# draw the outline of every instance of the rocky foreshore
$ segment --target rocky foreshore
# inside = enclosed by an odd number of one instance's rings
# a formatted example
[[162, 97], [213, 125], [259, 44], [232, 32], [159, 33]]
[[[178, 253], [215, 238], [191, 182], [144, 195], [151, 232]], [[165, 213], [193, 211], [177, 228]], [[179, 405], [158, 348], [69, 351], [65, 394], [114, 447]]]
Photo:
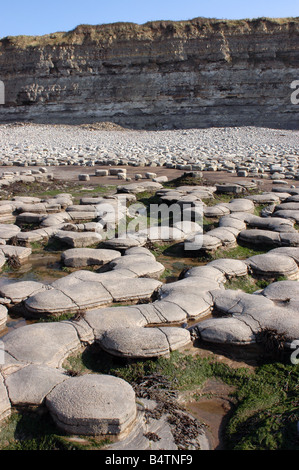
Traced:
[[[32, 173], [30, 184], [40, 179], [51, 180], [50, 149], [56, 152], [56, 166], [110, 165], [115, 176], [132, 165], [170, 168], [171, 163], [180, 165], [195, 178], [209, 168], [235, 177], [235, 181], [227, 184], [226, 179], [215, 185], [184, 184], [168, 187], [153, 176], [154, 169], [134, 181], [121, 181], [111, 194], [93, 194], [76, 200], [70, 191], [46, 196], [2, 196], [0, 203], [0, 263], [3, 270], [13, 266], [15, 274], [32, 256], [35, 244], [54, 243], [59, 248], [60, 268], [64, 275], [51, 282], [2, 276], [0, 283], [0, 329], [4, 330], [10, 312], [16, 312], [33, 323], [13, 329], [1, 337], [0, 392], [0, 420], [8, 417], [14, 408], [41, 407], [49, 412], [57, 426], [69, 434], [113, 436], [120, 441], [110, 447], [149, 449], [152, 444], [146, 435], [156, 431], [158, 438], [154, 449], [178, 449], [165, 415], [147, 421], [146, 414], [158, 406], [153, 400], [138, 400], [131, 384], [112, 375], [88, 373], [78, 377], [72, 376], [63, 368], [64, 360], [94, 344], [111, 357], [129, 360], [168, 357], [174, 351], [206, 345], [236, 346], [259, 345], [265, 331], [275, 335], [277, 346], [290, 350], [299, 337], [298, 305], [299, 253], [299, 186], [296, 182], [298, 169], [298, 131], [286, 133], [285, 144], [277, 131], [253, 128], [165, 133], [105, 132], [87, 134], [93, 143], [84, 141], [83, 156], [67, 154], [67, 136], [74, 138], [73, 128], [48, 128], [26, 125], [28, 160], [20, 139], [25, 126], [1, 126], [2, 134], [11, 137], [2, 144], [8, 153], [1, 157], [19, 167], [16, 155]], [[168, 207], [174, 204], [181, 209], [182, 221], [160, 226], [134, 229], [129, 225], [141, 215], [131, 210], [140, 193]], [[192, 248], [195, 259], [206, 256], [206, 261], [182, 271], [178, 279], [166, 282], [164, 264], [150, 247], [177, 244], [186, 257], [194, 240]], [[235, 259], [226, 256], [227, 251], [244, 245], [263, 252]], [[207, 447], [204, 431], [200, 430], [190, 448]], [[235, 281], [257, 287], [249, 292], [229, 286]], [[18, 183], [18, 175], [14, 171], [8, 176], [5, 172], [0, 182]], [[269, 189], [262, 191], [259, 182], [269, 179]], [[124, 237], [120, 229], [123, 223], [128, 229]], [[37, 151], [39, 138], [45, 142]], [[98, 147], [103, 151], [101, 157], [95, 152]], [[77, 132], [78, 143], [84, 138]], [[173, 155], [175, 147], [181, 157]], [[35, 136], [29, 145], [30, 133]], [[105, 147], [110, 148], [108, 160]], [[221, 255], [209, 260], [220, 251]]]
[[239, 173], [239, 177], [255, 176], [270, 172], [276, 178], [295, 178], [298, 173], [299, 131], [292, 131], [250, 127], [219, 128], [148, 132], [142, 131], [120, 131], [90, 130], [80, 126], [53, 126], [29, 124], [17, 124], [15, 125], [0, 125], [0, 166], [16, 166], [20, 168], [30, 166], [77, 166], [88, 167], [97, 165], [126, 166], [138, 167], [147, 166], [153, 168], [147, 172], [155, 173], [154, 168], [163, 166], [170, 170], [175, 168], [187, 171], [225, 171], [231, 174]]

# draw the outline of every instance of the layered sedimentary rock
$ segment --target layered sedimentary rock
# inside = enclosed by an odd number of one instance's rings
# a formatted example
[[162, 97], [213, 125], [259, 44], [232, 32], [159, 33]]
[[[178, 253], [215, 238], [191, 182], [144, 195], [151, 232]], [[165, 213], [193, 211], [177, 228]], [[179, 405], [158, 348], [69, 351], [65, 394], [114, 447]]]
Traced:
[[142, 25], [127, 23], [94, 26], [82, 25], [67, 33], [59, 33], [38, 37], [21, 36], [4, 38], [0, 42], [0, 78], [5, 84], [5, 105], [0, 106], [0, 122], [20, 120], [47, 123], [78, 123], [102, 121], [112, 121], [123, 126], [139, 128], [230, 126], [252, 125], [287, 128], [295, 128], [298, 123], [298, 106], [291, 103], [291, 83], [298, 79], [299, 51], [299, 19], [265, 19], [229, 21], [198, 18], [190, 21], [174, 22], [153, 22]]

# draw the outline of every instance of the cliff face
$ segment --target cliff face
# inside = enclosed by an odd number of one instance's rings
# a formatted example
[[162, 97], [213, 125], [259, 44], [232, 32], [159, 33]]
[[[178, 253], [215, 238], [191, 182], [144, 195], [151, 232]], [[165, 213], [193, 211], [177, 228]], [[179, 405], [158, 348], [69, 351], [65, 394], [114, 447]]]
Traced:
[[6, 104], [0, 107], [0, 122], [23, 120], [44, 123], [79, 123], [99, 121], [112, 121], [127, 127], [140, 128], [182, 128], [216, 126], [234, 126], [251, 125], [284, 128], [298, 128], [299, 105], [291, 104], [291, 83], [299, 78], [299, 18], [275, 20], [268, 19], [231, 21], [196, 19], [184, 22], [156, 22], [140, 25], [125, 23], [97, 26], [80, 26], [68, 33], [60, 33], [39, 37], [10, 37], [0, 40], [0, 79], [4, 82], [6, 91]]

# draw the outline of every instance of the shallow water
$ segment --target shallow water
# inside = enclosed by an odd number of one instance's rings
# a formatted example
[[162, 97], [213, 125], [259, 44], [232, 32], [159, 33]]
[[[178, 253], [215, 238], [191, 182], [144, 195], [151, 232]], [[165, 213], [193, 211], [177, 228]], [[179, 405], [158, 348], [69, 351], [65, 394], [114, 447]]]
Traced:
[[227, 399], [215, 397], [208, 399], [202, 399], [198, 402], [189, 403], [186, 407], [188, 412], [206, 426], [205, 430], [211, 450], [224, 450], [223, 435], [223, 428], [225, 423], [225, 419], [230, 411], [231, 409], [231, 404]]
[[[0, 283], [5, 283], [6, 280], [13, 281], [13, 280], [20, 281], [32, 281], [41, 282], [45, 284], [50, 284], [59, 278], [67, 275], [68, 273], [63, 271], [60, 261], [60, 253], [50, 253], [45, 252], [41, 253], [34, 253], [30, 255], [29, 259], [20, 266], [20, 268], [16, 269], [9, 268], [2, 272]], [[21, 316], [15, 315], [8, 316], [8, 319], [5, 328], [0, 330], [0, 337], [2, 337], [14, 329], [34, 323], [34, 321], [26, 320]]]
[[62, 270], [62, 266], [60, 262], [60, 253], [50, 253], [44, 252], [42, 253], [33, 253], [26, 262], [22, 263], [21, 267], [17, 269], [8, 269], [2, 272], [1, 277], [6, 279], [22, 281], [32, 281], [41, 282], [48, 284], [53, 282], [59, 278], [67, 275], [69, 273]]

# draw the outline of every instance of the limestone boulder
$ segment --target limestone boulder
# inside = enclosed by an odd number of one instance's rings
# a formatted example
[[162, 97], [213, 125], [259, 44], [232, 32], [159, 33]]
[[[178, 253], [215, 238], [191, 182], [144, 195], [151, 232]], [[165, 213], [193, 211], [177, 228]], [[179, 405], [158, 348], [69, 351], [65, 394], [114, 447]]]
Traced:
[[163, 265], [147, 255], [141, 254], [133, 254], [129, 255], [127, 254], [120, 258], [116, 258], [115, 260], [110, 262], [110, 267], [114, 270], [123, 269], [127, 269], [133, 272], [138, 277], [142, 277], [159, 278], [163, 273], [165, 269]]
[[203, 321], [196, 326], [196, 330], [201, 340], [207, 342], [224, 344], [243, 345], [255, 342], [255, 337], [250, 327], [243, 322], [235, 318], [216, 318], [212, 319], [208, 319]]
[[0, 224], [0, 238], [5, 240], [7, 241], [9, 240], [18, 234], [21, 230], [17, 225], [11, 224]]
[[81, 267], [97, 265], [101, 266], [102, 265], [109, 263], [113, 260], [118, 258], [122, 255], [115, 250], [103, 249], [81, 248], [75, 248], [73, 249], [67, 250], [62, 253], [61, 258], [64, 265], [68, 267]]
[[76, 232], [62, 231], [62, 230], [57, 232], [54, 236], [55, 239], [72, 247], [75, 248], [89, 247], [96, 244], [101, 242], [102, 237], [99, 233], [95, 232]]
[[284, 276], [291, 280], [299, 279], [299, 272], [298, 267], [295, 261], [291, 258], [287, 256], [270, 254], [264, 254], [260, 255], [256, 255], [252, 257], [248, 258], [247, 263], [249, 267], [253, 274], [259, 277], [270, 278], [277, 278], [281, 276]]
[[221, 272], [228, 278], [236, 277], [241, 276], [245, 276], [248, 272], [247, 265], [244, 261], [240, 260], [233, 259], [221, 258], [208, 263], [207, 267], [212, 267], [220, 271]]
[[10, 401], [15, 406], [38, 406], [42, 404], [47, 395], [57, 384], [62, 382], [68, 378], [64, 370], [42, 365], [30, 364], [5, 377], [6, 379], [6, 384]]
[[272, 283], [263, 290], [262, 293], [264, 296], [274, 301], [284, 302], [288, 302], [292, 299], [299, 299], [299, 283], [296, 281], [280, 281]]
[[[0, 304], [0, 328], [1, 328], [6, 324], [8, 313], [7, 309], [4, 305]], [[0, 352], [1, 354], [1, 350]]]
[[38, 323], [29, 325], [13, 330], [2, 338], [4, 345], [4, 350], [16, 360], [21, 363], [30, 363], [34, 364], [47, 365], [51, 367], [60, 367], [65, 358], [80, 347], [80, 342], [75, 329], [72, 325], [61, 322], [55, 322], [51, 323]]
[[13, 303], [18, 303], [39, 292], [47, 290], [47, 286], [42, 283], [34, 281], [12, 281], [8, 280], [1, 283], [0, 286], [0, 295], [5, 298], [7, 298]]
[[51, 415], [58, 427], [71, 434], [92, 435], [120, 435], [124, 432], [134, 423], [137, 413], [134, 390], [128, 383], [119, 378], [108, 375], [88, 374], [80, 377], [73, 377], [57, 385], [47, 396], [46, 401], [46, 405], [49, 410]]
[[95, 309], [86, 312], [84, 318], [85, 320], [93, 330], [95, 341], [100, 341], [106, 332], [120, 327], [127, 328], [143, 327], [149, 323], [138, 307], [132, 306], [120, 306], [118, 307], [114, 307]]
[[122, 357], [139, 358], [143, 358], [156, 357], [168, 355], [172, 351], [184, 346], [190, 342], [190, 335], [189, 331], [182, 328], [170, 327], [157, 328], [156, 326], [151, 328], [118, 328], [108, 331], [103, 337], [100, 344], [103, 349], [113, 355]]

